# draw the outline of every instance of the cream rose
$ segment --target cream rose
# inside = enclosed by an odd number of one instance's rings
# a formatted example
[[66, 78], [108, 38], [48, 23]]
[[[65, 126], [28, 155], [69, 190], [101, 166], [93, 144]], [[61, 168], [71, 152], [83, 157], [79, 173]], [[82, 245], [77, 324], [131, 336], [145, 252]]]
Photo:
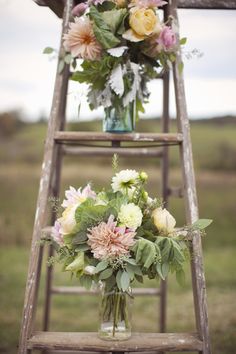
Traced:
[[153, 33], [156, 27], [158, 21], [157, 17], [152, 9], [148, 9], [142, 8], [135, 11], [131, 14], [129, 22], [130, 26], [137, 35], [142, 36], [147, 36]]
[[69, 206], [66, 208], [62, 214], [62, 217], [57, 220], [59, 221], [61, 226], [59, 232], [63, 235], [69, 234], [73, 232], [74, 227], [76, 226], [75, 213], [76, 210], [78, 206], [78, 204], [74, 204], [76, 205]]
[[156, 208], [152, 213], [153, 220], [155, 225], [158, 229], [161, 232], [165, 232], [163, 233], [169, 234], [174, 231], [174, 228], [176, 224], [176, 221], [172, 215], [164, 208], [165, 209], [160, 208]]

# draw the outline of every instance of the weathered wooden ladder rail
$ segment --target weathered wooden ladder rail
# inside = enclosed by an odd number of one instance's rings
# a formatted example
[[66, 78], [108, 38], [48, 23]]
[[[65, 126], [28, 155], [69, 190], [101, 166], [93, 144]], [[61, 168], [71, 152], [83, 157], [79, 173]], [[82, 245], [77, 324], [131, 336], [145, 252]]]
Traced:
[[[162, 133], [138, 133], [117, 135], [108, 133], [74, 132], [64, 131], [68, 83], [70, 72], [68, 64], [61, 75], [57, 69], [52, 106], [48, 128], [35, 219], [23, 314], [18, 354], [30, 354], [34, 349], [49, 350], [67, 350], [97, 352], [157, 352], [196, 351], [203, 354], [211, 354], [203, 263], [201, 240], [200, 235], [196, 234], [192, 242], [193, 256], [191, 260], [192, 281], [196, 326], [196, 333], [161, 333], [166, 331], [166, 282], [161, 282], [160, 289], [152, 288], [146, 289], [135, 289], [136, 296], [160, 296], [160, 333], [134, 333], [129, 340], [117, 343], [100, 340], [95, 333], [48, 332], [51, 296], [55, 294], [73, 294], [88, 295], [87, 291], [79, 287], [55, 287], [52, 283], [53, 267], [48, 267], [47, 272], [44, 313], [43, 332], [34, 332], [34, 325], [43, 252], [43, 246], [39, 243], [43, 232], [51, 232], [47, 226], [48, 218], [48, 196], [58, 197], [59, 193], [62, 159], [63, 155], [81, 155], [86, 156], [97, 155], [106, 156], [116, 153], [125, 156], [149, 156], [161, 159], [162, 175], [162, 196], [167, 205], [169, 196], [184, 197], [187, 223], [192, 223], [198, 219], [198, 210], [189, 123], [187, 113], [183, 78], [177, 68], [182, 59], [178, 54], [176, 63], [173, 67], [178, 133], [169, 133], [169, 74], [159, 75], [163, 82], [163, 102]], [[164, 19], [170, 14], [177, 19], [177, 8], [208, 9], [236, 9], [236, 0], [169, 0], [164, 9]], [[183, 186], [179, 188], [170, 188], [169, 183], [169, 148], [173, 145], [177, 145], [180, 151], [182, 171]], [[72, 0], [34, 0], [40, 5], [47, 6], [53, 10], [59, 17], [63, 17], [62, 28], [62, 36], [67, 31], [73, 2]], [[51, 223], [55, 220], [55, 213], [51, 210]], [[49, 247], [49, 256], [53, 254], [53, 248]], [[59, 56], [63, 53], [62, 40]]]

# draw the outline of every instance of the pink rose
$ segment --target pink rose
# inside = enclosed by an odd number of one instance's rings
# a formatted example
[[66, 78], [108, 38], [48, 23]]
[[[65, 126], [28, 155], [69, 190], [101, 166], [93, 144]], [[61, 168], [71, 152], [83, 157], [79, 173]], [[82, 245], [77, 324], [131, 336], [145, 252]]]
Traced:
[[88, 7], [89, 6], [85, 3], [80, 3], [74, 7], [72, 11], [72, 15], [74, 16], [78, 16], [78, 17], [83, 15]]
[[164, 26], [162, 29], [160, 34], [157, 40], [157, 43], [162, 46], [165, 50], [169, 50], [173, 48], [176, 44], [177, 41], [175, 32], [174, 32], [172, 28], [168, 26]]

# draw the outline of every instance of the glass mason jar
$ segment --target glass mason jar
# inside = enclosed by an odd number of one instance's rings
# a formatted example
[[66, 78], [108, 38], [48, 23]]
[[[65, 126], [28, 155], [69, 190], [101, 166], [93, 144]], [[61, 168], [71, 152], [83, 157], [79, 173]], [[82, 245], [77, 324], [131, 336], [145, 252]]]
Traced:
[[136, 110], [136, 101], [132, 101], [128, 106], [124, 107], [121, 106], [116, 108], [108, 107], [110, 108], [105, 108], [105, 117], [103, 120], [103, 131], [105, 132], [118, 133], [131, 132], [135, 130]]
[[131, 335], [131, 305], [133, 297], [132, 298], [131, 289], [126, 292], [119, 291], [118, 289], [108, 292], [103, 288], [101, 292], [100, 301], [100, 317], [98, 335], [101, 339], [119, 341], [128, 339]]

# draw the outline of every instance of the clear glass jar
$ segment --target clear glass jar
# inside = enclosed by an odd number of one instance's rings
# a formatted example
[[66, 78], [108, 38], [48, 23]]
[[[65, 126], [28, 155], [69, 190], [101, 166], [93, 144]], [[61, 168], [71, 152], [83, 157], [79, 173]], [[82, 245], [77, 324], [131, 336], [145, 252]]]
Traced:
[[118, 133], [131, 132], [135, 130], [136, 108], [136, 101], [132, 101], [128, 106], [124, 107], [112, 108], [113, 107], [105, 108], [105, 117], [103, 120], [103, 131], [105, 132]]
[[107, 292], [103, 288], [101, 292], [100, 301], [100, 317], [98, 335], [101, 339], [108, 340], [114, 340], [119, 341], [126, 340], [131, 337], [131, 305], [133, 298], [131, 293], [131, 289], [126, 292], [119, 291], [118, 289], [113, 291]]

